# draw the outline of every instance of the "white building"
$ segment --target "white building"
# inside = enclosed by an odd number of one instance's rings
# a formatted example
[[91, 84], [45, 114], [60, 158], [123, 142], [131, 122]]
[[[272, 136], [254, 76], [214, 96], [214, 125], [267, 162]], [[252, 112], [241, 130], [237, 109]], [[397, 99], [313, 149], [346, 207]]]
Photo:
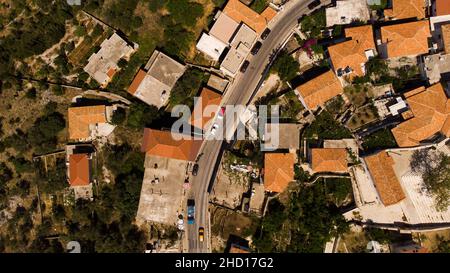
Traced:
[[224, 51], [227, 46], [227, 44], [216, 38], [215, 37], [205, 33], [203, 33], [201, 37], [196, 46], [197, 50], [198, 50], [206, 55], [210, 58], [215, 61], [218, 61], [220, 57]]

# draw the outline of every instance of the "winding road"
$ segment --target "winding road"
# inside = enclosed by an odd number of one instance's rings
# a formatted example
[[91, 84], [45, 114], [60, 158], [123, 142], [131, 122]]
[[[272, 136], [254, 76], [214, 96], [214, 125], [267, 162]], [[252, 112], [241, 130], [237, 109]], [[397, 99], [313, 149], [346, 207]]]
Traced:
[[[263, 80], [272, 55], [280, 49], [293, 32], [298, 23], [298, 19], [304, 15], [311, 12], [307, 6], [311, 1], [309, 0], [290, 0], [284, 7], [268, 25], [271, 30], [271, 32], [264, 42], [261, 48], [256, 56], [249, 55], [250, 66], [244, 74], [239, 73], [232, 84], [227, 91], [222, 101], [222, 105], [247, 105], [253, 96], [259, 89]], [[220, 161], [222, 148], [224, 140], [209, 140], [204, 143], [200, 152], [201, 155], [198, 160], [199, 168], [198, 175], [194, 177], [189, 195], [189, 198], [195, 199], [196, 212], [195, 213], [195, 224], [188, 225], [187, 232], [188, 247], [190, 253], [204, 253], [211, 252], [210, 245], [210, 233], [208, 203], [208, 187], [215, 174], [215, 170]], [[199, 227], [205, 227], [205, 237], [203, 242], [198, 241], [198, 231]], [[233, 133], [235, 128], [232, 129]]]

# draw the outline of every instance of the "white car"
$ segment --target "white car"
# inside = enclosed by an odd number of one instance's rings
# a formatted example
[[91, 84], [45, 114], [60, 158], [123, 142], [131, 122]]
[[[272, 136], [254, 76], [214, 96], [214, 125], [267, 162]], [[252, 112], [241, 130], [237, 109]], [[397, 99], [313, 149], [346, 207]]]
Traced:
[[211, 131], [211, 135], [215, 136], [213, 135], [215, 135], [217, 130], [219, 126], [216, 124], [215, 123], [212, 127]]

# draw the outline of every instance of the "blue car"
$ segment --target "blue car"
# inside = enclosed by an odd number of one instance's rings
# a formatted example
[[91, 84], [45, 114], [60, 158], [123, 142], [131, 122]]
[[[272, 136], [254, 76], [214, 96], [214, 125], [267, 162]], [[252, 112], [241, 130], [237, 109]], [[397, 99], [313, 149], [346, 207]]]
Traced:
[[195, 203], [193, 199], [189, 199], [187, 203], [187, 212], [188, 224], [194, 224], [195, 222], [194, 216], [195, 214]]

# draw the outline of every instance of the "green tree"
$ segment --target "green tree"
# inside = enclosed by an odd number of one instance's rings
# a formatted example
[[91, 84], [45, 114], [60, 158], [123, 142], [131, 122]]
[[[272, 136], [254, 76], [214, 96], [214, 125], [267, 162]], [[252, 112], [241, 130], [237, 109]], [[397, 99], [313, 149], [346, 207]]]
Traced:
[[431, 149], [421, 149], [413, 152], [410, 164], [412, 171], [421, 175], [424, 183], [425, 189], [433, 195], [436, 204], [436, 208], [441, 211], [446, 211], [450, 203], [450, 156], [438, 151]]
[[111, 122], [116, 125], [122, 125], [126, 119], [126, 111], [124, 108], [118, 107], [113, 113], [112, 117]]
[[151, 124], [153, 120], [157, 119], [159, 115], [158, 110], [154, 105], [150, 106], [141, 102], [136, 102], [131, 105], [130, 108], [128, 115], [127, 122], [127, 126], [134, 129], [140, 129], [150, 125]]
[[275, 61], [272, 67], [272, 71], [278, 74], [279, 75], [281, 80], [284, 81], [289, 81], [296, 77], [297, 73], [298, 75], [300, 65], [297, 60], [296, 60], [285, 51], [282, 51]]

